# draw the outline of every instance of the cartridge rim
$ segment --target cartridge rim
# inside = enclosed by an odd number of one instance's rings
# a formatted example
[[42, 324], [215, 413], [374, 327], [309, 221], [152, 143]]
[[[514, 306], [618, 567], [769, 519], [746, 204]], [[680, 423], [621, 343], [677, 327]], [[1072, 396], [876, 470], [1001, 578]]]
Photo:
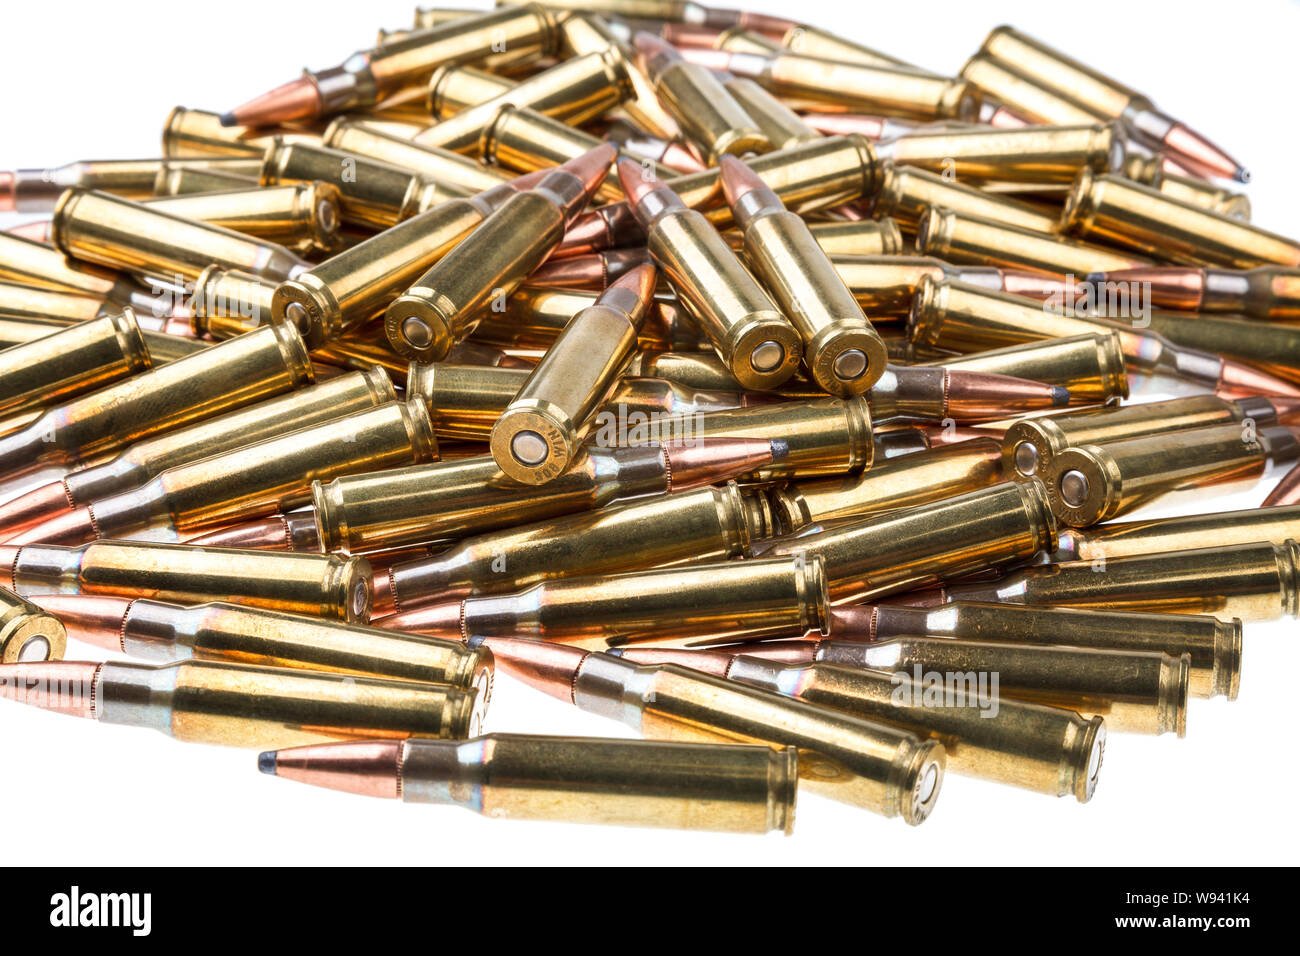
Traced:
[[[23, 601], [31, 610], [19, 608], [17, 613], [0, 627], [0, 662], [7, 664], [62, 660], [66, 652], [67, 635], [64, 625], [56, 618]], [[0, 598], [0, 609], [13, 598], [5, 596]]]
[[1002, 439], [1003, 465], [1006, 473], [1017, 481], [1044, 475], [1051, 462], [1068, 447], [1068, 439], [1051, 418], [1018, 420], [1008, 428]]
[[1060, 522], [1070, 527], [1088, 527], [1109, 517], [1123, 478], [1111, 457], [1100, 446], [1084, 445], [1065, 448], [1053, 457], [1045, 468], [1043, 482], [1046, 486], [1053, 513]]
[[[776, 311], [756, 313], [734, 330], [732, 337], [732, 357], [728, 364], [735, 378], [745, 388], [759, 390], [772, 389], [784, 383], [794, 374], [803, 356], [803, 344], [796, 330]], [[767, 361], [765, 356], [774, 355], [777, 348], [781, 350], [780, 358], [774, 364]], [[754, 360], [761, 350], [765, 358], [759, 360], [764, 367], [760, 368]]]
[[391, 303], [385, 312], [384, 320], [385, 332], [394, 350], [405, 358], [426, 363], [439, 361], [444, 358], [453, 344], [452, 317], [454, 312], [449, 303], [445, 309], [437, 300], [441, 298], [435, 290], [424, 287], [414, 287]]
[[143, 370], [153, 366], [153, 359], [133, 309], [129, 306], [121, 306], [119, 311], [109, 314], [109, 319], [116, 332], [122, 353], [126, 359], [132, 372]]
[[530, 485], [546, 484], [568, 468], [577, 451], [573, 438], [576, 432], [574, 424], [562, 409], [542, 399], [522, 400], [505, 411], [493, 426], [490, 438], [491, 453], [501, 471], [516, 481]]
[[942, 786], [946, 764], [946, 749], [936, 740], [925, 740], [917, 743], [900, 785], [903, 804], [900, 808], [900, 813], [908, 824], [915, 826], [927, 819], [937, 802]]
[[1079, 803], [1087, 803], [1094, 795], [1104, 757], [1104, 751], [1107, 735], [1104, 719], [1099, 716], [1094, 716], [1087, 721], [1087, 728], [1079, 738], [1075, 758], [1072, 763], [1074, 785], [1072, 790]]
[[953, 77], [945, 86], [938, 104], [939, 115], [949, 117], [961, 122], [975, 122], [978, 118], [982, 103], [982, 91], [961, 77]]
[[1224, 695], [1228, 700], [1236, 700], [1239, 690], [1242, 664], [1243, 626], [1241, 619], [1235, 617], [1228, 621], [1216, 621], [1214, 648], [1214, 667], [1211, 693]]
[[1059, 223], [1059, 230], [1062, 234], [1076, 236], [1090, 231], [1094, 224], [1100, 197], [1100, 189], [1094, 189], [1095, 177], [1092, 170], [1085, 167], [1079, 173], [1066, 196]]
[[[819, 386], [829, 394], [845, 398], [863, 394], [883, 375], [888, 359], [887, 349], [883, 340], [869, 324], [856, 319], [839, 319], [834, 325], [826, 326], [807, 346], [804, 357], [810, 373]], [[857, 356], [854, 374], [846, 374], [842, 366], [846, 359]]]
[[310, 272], [306, 272], [293, 279], [282, 282], [276, 287], [272, 300], [272, 315], [277, 320], [290, 322], [295, 326], [313, 348], [324, 345], [330, 339], [337, 336], [341, 330], [342, 324], [340, 307], [328, 285]]
[[743, 127], [726, 131], [710, 145], [711, 159], [714, 163], [723, 155], [743, 156], [747, 153], [766, 153], [772, 149], [772, 145], [766, 136], [756, 127]]

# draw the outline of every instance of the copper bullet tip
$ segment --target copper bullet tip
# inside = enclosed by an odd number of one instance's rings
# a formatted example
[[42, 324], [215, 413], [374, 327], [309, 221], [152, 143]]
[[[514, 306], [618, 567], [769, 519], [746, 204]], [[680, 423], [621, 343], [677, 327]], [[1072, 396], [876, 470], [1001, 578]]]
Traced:
[[89, 506], [82, 506], [73, 510], [67, 511], [28, 527], [7, 539], [12, 543], [18, 545], [44, 544], [71, 546], [82, 544], [95, 540], [99, 537], [91, 510]]
[[696, 438], [679, 442], [665, 443], [662, 448], [669, 474], [669, 491], [679, 491], [715, 483], [754, 471], [788, 454], [788, 443], [783, 440], [751, 439], [720, 439]]
[[743, 162], [731, 155], [724, 155], [719, 162], [720, 177], [724, 194], [729, 205], [733, 205], [748, 193], [754, 190], [767, 188], [762, 179]]
[[1189, 160], [1193, 167], [1199, 167], [1218, 177], [1227, 178], [1243, 183], [1250, 183], [1251, 175], [1247, 169], [1202, 135], [1180, 123], [1175, 123], [1163, 139], [1164, 146], [1176, 154], [1175, 160]]
[[[372, 625], [388, 629], [404, 631], [455, 640], [463, 639], [462, 614], [463, 601], [450, 601], [425, 605], [418, 608], [384, 616], [372, 616]], [[377, 574], [375, 580], [377, 591], [381, 581], [392, 581], [389, 574]], [[391, 595], [391, 585], [386, 585], [387, 590]]]
[[65, 626], [69, 638], [112, 651], [121, 651], [125, 620], [134, 599], [123, 597], [100, 595], [51, 595], [34, 595], [30, 600], [60, 620]]
[[220, 116], [220, 122], [224, 127], [239, 126], [257, 127], [280, 124], [288, 121], [313, 118], [319, 115], [322, 106], [319, 92], [315, 84], [305, 77], [301, 77], [258, 96]]
[[618, 154], [617, 150], [612, 144], [604, 143], [566, 162], [558, 168], [576, 176], [582, 183], [582, 196], [574, 201], [570, 208], [566, 211], [570, 220], [579, 213], [606, 178], [610, 168]]
[[516, 638], [470, 636], [469, 643], [472, 648], [485, 644], [491, 650], [498, 667], [512, 677], [534, 688], [566, 702], [573, 702], [573, 683], [582, 664], [590, 652], [560, 644]]
[[[15, 226], [7, 230], [9, 234], [43, 243], [49, 243], [52, 233], [52, 222], [48, 220], [38, 220]], [[3, 211], [3, 203], [0, 201], [0, 211]]]
[[953, 417], [964, 421], [994, 420], [1016, 413], [1064, 406], [1069, 400], [1069, 389], [1011, 376], [962, 370], [949, 370], [947, 413]]
[[1280, 424], [1290, 425], [1295, 424], [1300, 424], [1300, 397], [1287, 397], [1278, 396], [1267, 398], [1278, 418]]
[[0, 666], [0, 699], [7, 699], [53, 712], [90, 719], [96, 719], [95, 693], [99, 671], [105, 665], [95, 662], [61, 661], [56, 662], [40, 662], [5, 664]]
[[619, 181], [630, 203], [638, 204], [650, 193], [660, 186], [659, 182], [649, 169], [630, 159], [623, 158], [618, 161], [617, 170]]
[[1202, 304], [1206, 273], [1201, 268], [1172, 266], [1158, 266], [1091, 273], [1086, 278], [1086, 282], [1095, 285], [1110, 283], [1137, 284], [1147, 290], [1151, 305], [1185, 311], [1198, 311]]
[[655, 291], [657, 280], [657, 271], [654, 265], [648, 263], [636, 267], [613, 283], [610, 288], [625, 289], [635, 295], [639, 302], [647, 304], [652, 301]]
[[187, 544], [216, 547], [261, 550], [292, 550], [288, 524], [283, 515], [275, 515], [267, 518], [229, 526], [205, 532], [188, 540]]
[[0, 212], [15, 211], [15, 174], [10, 171], [0, 171]]
[[633, 44], [637, 52], [647, 60], [658, 57], [666, 57], [670, 61], [681, 60], [681, 54], [674, 46], [661, 37], [646, 31], [638, 31], [633, 37]]
[[395, 799], [401, 796], [401, 766], [405, 744], [400, 740], [350, 741], [335, 744], [317, 744], [258, 754], [258, 768], [260, 772], [319, 787], [366, 796]]
[[57, 481], [42, 485], [0, 506], [0, 540], [7, 540], [14, 534], [59, 514], [73, 509], [63, 482]]
[[1263, 506], [1279, 506], [1300, 504], [1300, 465], [1291, 469], [1279, 482], [1263, 501]]
[[[830, 608], [830, 625], [829, 632], [832, 639], [844, 638], [863, 641], [876, 640], [878, 612], [874, 605], [857, 605]], [[820, 639], [820, 635], [814, 634], [815, 639]]]
[[1222, 368], [1219, 385], [1216, 389], [1216, 394], [1228, 398], [1237, 398], [1257, 395], [1294, 397], [1300, 395], [1300, 386], [1244, 363], [1224, 358], [1222, 362]]

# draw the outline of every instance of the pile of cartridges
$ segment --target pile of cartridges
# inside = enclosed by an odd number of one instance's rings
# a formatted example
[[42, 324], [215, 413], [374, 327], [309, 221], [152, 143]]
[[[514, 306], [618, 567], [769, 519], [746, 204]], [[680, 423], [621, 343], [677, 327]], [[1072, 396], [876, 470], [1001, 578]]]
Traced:
[[[158, 728], [185, 740], [260, 748], [262, 771], [355, 793], [460, 805], [492, 815], [757, 832], [791, 828], [798, 787], [916, 825], [934, 808], [945, 770], [1086, 802], [1097, 785], [1106, 733], [1184, 734], [1189, 697], [1237, 696], [1244, 622], [1296, 615], [1300, 580], [1300, 482], [1293, 470], [1257, 509], [1124, 521], [1153, 500], [1261, 484], [1300, 459], [1300, 244], [1250, 225], [1247, 200], [1213, 180], [1248, 179], [1236, 161], [1137, 93], [1011, 27], [996, 28], [956, 76], [931, 73], [810, 25], [667, 0], [562, 0], [486, 11], [420, 10], [413, 28], [223, 114], [177, 107], [163, 124], [163, 159], [94, 161], [0, 174], [0, 206], [49, 213], [0, 237], [0, 696], [86, 718]], [[495, 668], [586, 710], [632, 724], [645, 740], [480, 732]], [[67, 637], [116, 654], [110, 661], [65, 661]]]

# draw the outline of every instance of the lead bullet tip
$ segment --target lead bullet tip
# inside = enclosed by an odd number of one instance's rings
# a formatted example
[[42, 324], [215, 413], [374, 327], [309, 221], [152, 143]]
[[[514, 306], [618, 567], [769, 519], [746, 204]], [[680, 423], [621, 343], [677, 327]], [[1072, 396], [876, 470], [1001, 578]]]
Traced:
[[95, 540], [99, 537], [90, 508], [86, 505], [58, 514], [39, 523], [28, 527], [9, 538], [10, 542], [17, 545], [46, 544], [65, 546], [79, 545]]
[[1070, 401], [1070, 393], [1067, 387], [1061, 386], [1054, 386], [1052, 389], [1052, 399], [1055, 407], [1063, 407], [1068, 405]]
[[222, 127], [232, 127], [238, 125], [237, 119], [234, 112], [226, 112], [219, 115], [219, 121]]
[[561, 644], [517, 638], [488, 637], [479, 641], [490, 649], [498, 667], [513, 678], [549, 695], [568, 702], [573, 702], [573, 683], [583, 662], [591, 652]]
[[258, 769], [261, 773], [274, 776], [277, 770], [277, 754], [273, 751], [259, 753], [258, 760]]

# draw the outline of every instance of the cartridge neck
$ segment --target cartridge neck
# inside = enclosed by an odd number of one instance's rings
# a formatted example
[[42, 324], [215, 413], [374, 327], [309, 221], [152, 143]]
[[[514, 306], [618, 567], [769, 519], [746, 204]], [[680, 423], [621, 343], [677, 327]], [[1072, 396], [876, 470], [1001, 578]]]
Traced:
[[618, 498], [661, 493], [669, 490], [671, 485], [666, 456], [661, 446], [654, 444], [609, 449], [596, 447], [588, 447], [588, 454], [592, 463], [601, 497], [600, 505]]
[[130, 536], [135, 540], [146, 540], [166, 542], [179, 542], [180, 538], [166, 508], [166, 494], [160, 480], [156, 478], [145, 486], [89, 503], [87, 508], [91, 515], [96, 538], [109, 539]]
[[404, 740], [397, 770], [400, 774], [400, 796], [404, 802], [462, 806], [477, 812], [482, 810], [482, 789], [488, 738], [481, 737], [474, 740], [463, 742], [423, 738]]
[[150, 477], [144, 463], [133, 460], [130, 447], [114, 459], [96, 466], [69, 473], [62, 481], [70, 501], [75, 505], [82, 505], [105, 498], [143, 483]]
[[799, 697], [805, 677], [812, 669], [807, 665], [790, 665], [780, 661], [742, 655], [732, 659], [726, 674], [727, 678], [741, 683], [773, 691], [791, 697]]
[[98, 718], [108, 723], [147, 727], [171, 735], [172, 702], [181, 665], [157, 667], [149, 665], [111, 661], [101, 669], [96, 692], [96, 711]]
[[123, 651], [131, 656], [161, 664], [193, 657], [199, 623], [204, 606], [192, 607], [138, 598], [129, 605], [121, 626], [121, 642]]
[[629, 661], [603, 654], [592, 653], [586, 656], [579, 665], [572, 684], [574, 703], [583, 710], [617, 720], [634, 729], [641, 729], [643, 708], [652, 698], [651, 684], [656, 668], [639, 666]]
[[65, 594], [77, 594], [80, 590], [78, 580], [84, 548], [74, 548], [40, 544], [21, 547], [14, 559], [12, 570], [14, 590], [21, 595], [46, 593]]

